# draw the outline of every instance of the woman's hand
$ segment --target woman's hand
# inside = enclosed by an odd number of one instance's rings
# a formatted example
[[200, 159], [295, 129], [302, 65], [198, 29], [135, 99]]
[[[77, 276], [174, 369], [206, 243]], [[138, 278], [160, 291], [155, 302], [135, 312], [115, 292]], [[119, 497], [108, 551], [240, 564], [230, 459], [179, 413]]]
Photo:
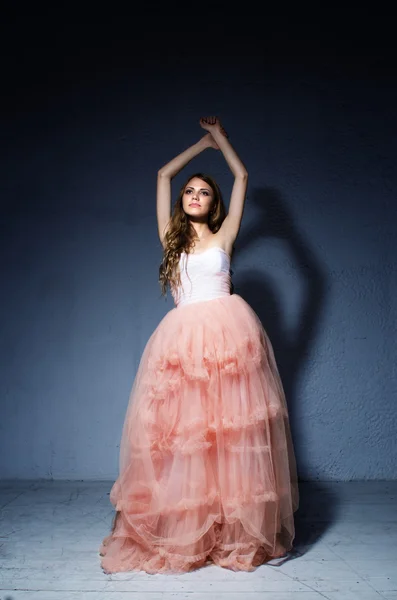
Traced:
[[227, 139], [228, 135], [227, 133], [221, 124], [219, 119], [215, 116], [210, 116], [208, 117], [202, 117], [200, 120], [200, 126], [204, 129], [208, 131], [210, 134], [213, 130], [217, 130], [221, 132]]
[[207, 134], [203, 136], [202, 140], [204, 141], [206, 147], [211, 147], [217, 150], [219, 150], [219, 146], [218, 145], [211, 134], [212, 133], [207, 133]]

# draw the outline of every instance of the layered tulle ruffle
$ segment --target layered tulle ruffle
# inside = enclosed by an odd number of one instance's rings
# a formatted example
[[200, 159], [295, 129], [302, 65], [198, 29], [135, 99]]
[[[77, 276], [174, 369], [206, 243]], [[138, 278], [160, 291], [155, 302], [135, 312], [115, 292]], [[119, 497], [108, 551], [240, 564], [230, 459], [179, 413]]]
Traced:
[[293, 514], [298, 505], [296, 470], [286, 403], [270, 342], [256, 314], [239, 295], [186, 305], [171, 310], [163, 319], [146, 345], [131, 393], [123, 430], [120, 451], [120, 474], [111, 491], [110, 499], [117, 512], [112, 532], [101, 544], [102, 566], [106, 573], [136, 569], [151, 572], [180, 572], [199, 567], [208, 560], [236, 570], [249, 570], [271, 558], [282, 555], [291, 548], [294, 535]]

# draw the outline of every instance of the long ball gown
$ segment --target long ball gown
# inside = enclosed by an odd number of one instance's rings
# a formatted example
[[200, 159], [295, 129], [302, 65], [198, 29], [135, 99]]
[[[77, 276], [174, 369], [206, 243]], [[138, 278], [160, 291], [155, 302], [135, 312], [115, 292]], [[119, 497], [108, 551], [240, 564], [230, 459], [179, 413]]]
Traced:
[[165, 315], [147, 343], [133, 384], [122, 433], [118, 477], [111, 489], [110, 500], [116, 512], [112, 530], [100, 545], [101, 565], [106, 573], [141, 570], [151, 573], [172, 573], [185, 572], [202, 566], [209, 562], [235, 570], [249, 571], [273, 558], [283, 556], [291, 549], [294, 538], [294, 513], [298, 507], [297, 473], [286, 402], [271, 343], [256, 313], [239, 295], [230, 293], [230, 256], [220, 247], [212, 247], [199, 253], [180, 255], [181, 285], [173, 294], [176, 306]]

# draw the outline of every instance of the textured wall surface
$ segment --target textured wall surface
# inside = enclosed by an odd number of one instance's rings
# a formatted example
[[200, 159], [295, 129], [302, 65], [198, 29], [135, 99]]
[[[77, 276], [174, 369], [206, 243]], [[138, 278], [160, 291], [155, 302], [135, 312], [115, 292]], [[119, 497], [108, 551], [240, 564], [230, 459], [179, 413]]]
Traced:
[[[256, 309], [273, 342], [288, 401], [299, 472], [302, 479], [381, 479], [397, 477], [396, 341], [396, 137], [393, 133], [397, 90], [388, 77], [352, 69], [348, 76], [335, 69], [306, 68], [304, 64], [267, 64], [258, 53], [247, 57], [215, 57], [203, 69], [203, 61], [194, 56], [133, 60], [120, 63], [115, 52], [113, 62], [73, 63], [62, 79], [49, 67], [20, 85], [6, 115], [2, 168], [2, 256], [0, 477], [110, 479], [117, 475], [119, 440], [130, 388], [146, 341], [173, 302], [161, 298], [157, 278], [161, 254], [155, 219], [156, 170], [204, 134], [197, 123], [202, 115], [218, 113], [250, 174], [246, 210], [233, 261], [235, 289]], [[227, 205], [233, 179], [221, 154], [211, 149], [199, 156], [173, 181], [174, 195], [187, 174], [202, 169], [218, 178]]]

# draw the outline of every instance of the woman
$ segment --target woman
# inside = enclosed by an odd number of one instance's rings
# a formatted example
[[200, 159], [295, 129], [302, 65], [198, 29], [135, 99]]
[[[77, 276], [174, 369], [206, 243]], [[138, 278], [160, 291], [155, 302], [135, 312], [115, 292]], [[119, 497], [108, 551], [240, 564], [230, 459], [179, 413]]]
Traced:
[[[271, 343], [256, 314], [239, 295], [231, 294], [230, 258], [242, 217], [247, 185], [247, 171], [232, 146], [224, 129], [216, 117], [200, 119], [200, 124], [208, 133], [198, 142], [175, 158], [158, 172], [157, 189], [158, 233], [165, 252], [159, 274], [164, 294], [169, 284], [176, 305], [162, 320], [146, 345], [132, 389], [123, 430], [120, 451], [120, 472], [109, 497], [116, 511], [111, 533], [104, 540], [100, 549], [102, 567], [106, 573], [130, 570], [143, 570], [150, 573], [188, 571], [210, 562], [235, 570], [249, 570], [290, 550], [294, 537], [294, 513], [299, 505], [295, 461], [290, 432], [287, 406]], [[227, 217], [218, 185], [211, 177], [200, 174], [190, 176], [181, 190], [171, 216], [171, 179], [197, 154], [210, 146], [222, 152], [235, 178]]]

